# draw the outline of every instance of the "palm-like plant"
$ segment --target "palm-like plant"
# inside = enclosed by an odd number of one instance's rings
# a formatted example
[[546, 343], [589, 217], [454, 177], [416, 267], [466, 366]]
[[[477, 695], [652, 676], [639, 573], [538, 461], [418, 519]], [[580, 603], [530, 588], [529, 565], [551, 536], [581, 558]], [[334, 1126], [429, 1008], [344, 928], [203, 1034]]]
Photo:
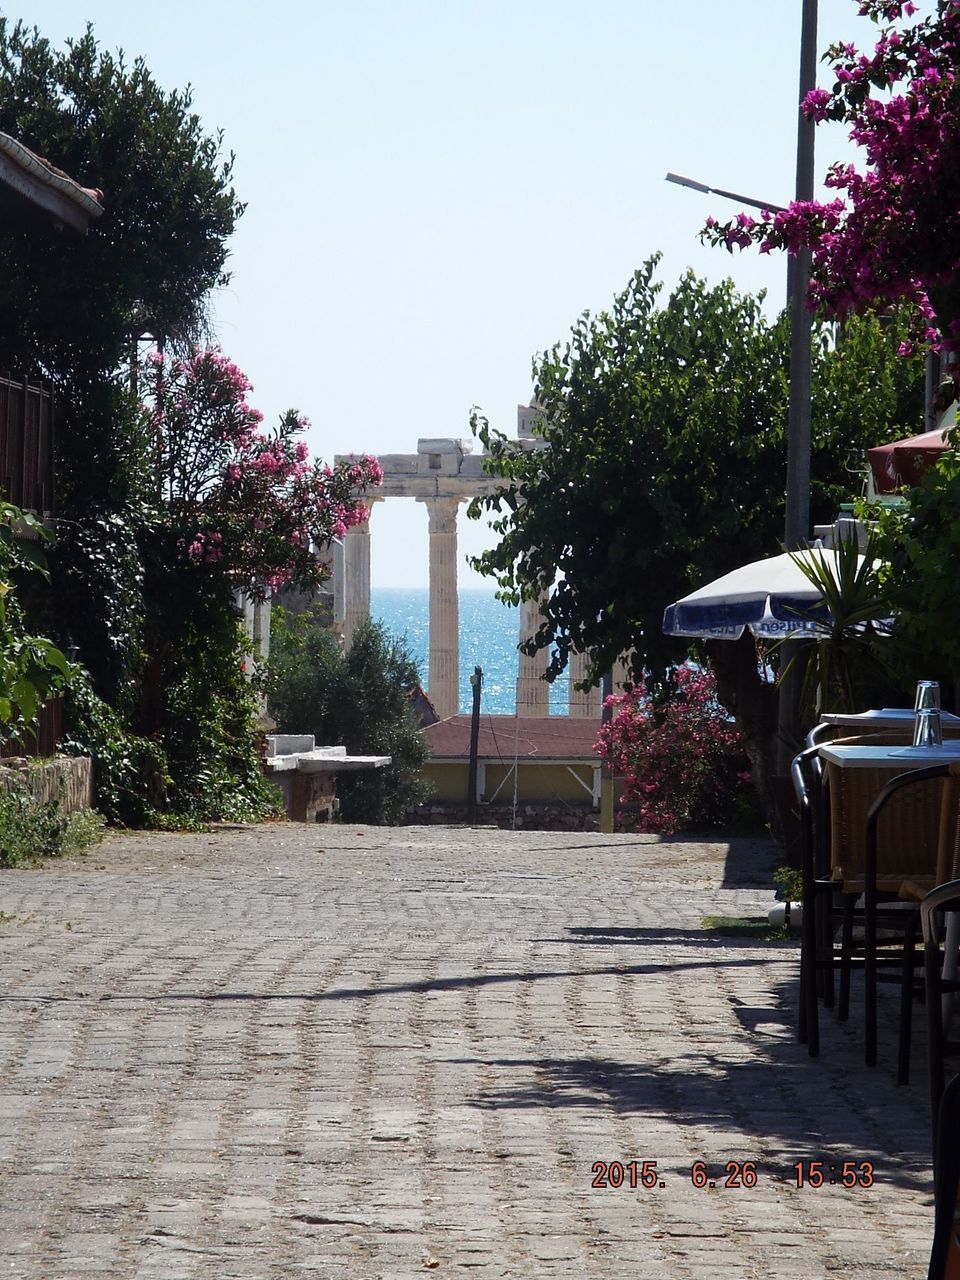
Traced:
[[817, 634], [806, 651], [807, 662], [804, 681], [803, 702], [815, 715], [828, 711], [849, 712], [857, 711], [858, 689], [876, 674], [876, 662], [871, 651], [889, 611], [882, 598], [878, 568], [869, 539], [865, 552], [861, 556], [856, 533], [843, 533], [833, 549], [811, 548], [790, 555], [808, 580], [821, 594], [822, 602], [808, 611], [797, 610], [799, 616], [818, 624]]

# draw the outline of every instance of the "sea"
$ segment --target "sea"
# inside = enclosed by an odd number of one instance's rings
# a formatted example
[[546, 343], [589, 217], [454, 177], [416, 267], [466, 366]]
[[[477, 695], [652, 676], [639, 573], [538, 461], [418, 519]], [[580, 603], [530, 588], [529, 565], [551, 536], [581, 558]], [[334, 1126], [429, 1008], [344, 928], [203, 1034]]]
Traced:
[[[470, 679], [477, 665], [482, 669], [481, 711], [486, 714], [514, 715], [516, 705], [515, 697], [518, 669], [519, 609], [499, 602], [491, 590], [463, 589], [459, 593], [460, 656], [459, 711], [468, 714], [473, 706]], [[411, 654], [420, 669], [422, 686], [427, 689], [429, 644], [429, 593], [427, 588], [373, 588], [371, 592], [371, 617], [381, 621], [390, 634], [405, 638]], [[550, 714], [566, 715], [569, 682], [564, 674], [550, 686]]]

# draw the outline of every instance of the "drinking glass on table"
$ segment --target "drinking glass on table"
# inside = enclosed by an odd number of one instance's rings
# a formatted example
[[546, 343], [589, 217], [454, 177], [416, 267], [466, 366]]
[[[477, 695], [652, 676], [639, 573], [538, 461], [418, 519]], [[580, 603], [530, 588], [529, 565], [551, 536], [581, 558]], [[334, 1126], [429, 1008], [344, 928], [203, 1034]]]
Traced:
[[934, 709], [939, 711], [941, 706], [940, 697], [940, 687], [938, 681], [922, 680], [917, 683], [914, 708], [915, 712]]
[[943, 741], [940, 712], [938, 708], [922, 708], [917, 711], [912, 745], [922, 747], [941, 746]]

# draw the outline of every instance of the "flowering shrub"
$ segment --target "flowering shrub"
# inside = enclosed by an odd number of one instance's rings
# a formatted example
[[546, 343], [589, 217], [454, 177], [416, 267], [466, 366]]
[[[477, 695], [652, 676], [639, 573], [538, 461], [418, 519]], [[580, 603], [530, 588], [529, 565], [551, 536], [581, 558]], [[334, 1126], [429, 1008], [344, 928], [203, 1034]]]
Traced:
[[750, 774], [738, 767], [742, 750], [740, 736], [716, 700], [714, 675], [685, 665], [673, 671], [666, 696], [655, 700], [643, 680], [629, 691], [606, 700], [616, 713], [602, 728], [595, 748], [604, 762], [625, 778], [622, 805], [636, 808], [636, 831], [667, 834], [697, 826], [714, 826], [728, 818], [734, 810], [737, 793], [749, 782]]
[[150, 416], [159, 478], [159, 497], [174, 523], [180, 555], [189, 565], [217, 566], [253, 595], [291, 582], [308, 591], [319, 585], [326, 573], [314, 551], [367, 517], [359, 496], [365, 488], [381, 484], [383, 474], [375, 458], [364, 456], [332, 467], [309, 461], [307, 444], [299, 436], [309, 424], [303, 416], [290, 409], [272, 432], [262, 428], [263, 415], [248, 404], [246, 396], [253, 386], [239, 368], [219, 351], [195, 349], [188, 358], [169, 363], [159, 351], [147, 356], [146, 373], [153, 406]]
[[865, 150], [867, 172], [839, 163], [830, 168], [825, 184], [843, 194], [830, 202], [800, 201], [775, 214], [764, 210], [759, 221], [743, 213], [725, 225], [709, 219], [703, 237], [732, 249], [758, 243], [762, 253], [776, 247], [795, 253], [810, 247], [812, 263], [811, 303], [834, 315], [907, 301], [916, 312], [915, 337], [936, 349], [957, 350], [960, 345], [960, 151], [960, 0], [941, 0], [935, 16], [898, 28], [894, 24], [915, 16], [916, 5], [900, 0], [861, 0], [860, 13], [883, 25], [872, 55], [861, 54], [853, 44], [835, 44], [825, 54], [836, 76], [832, 91], [813, 89], [801, 105], [810, 120], [839, 119], [849, 124], [851, 139]]

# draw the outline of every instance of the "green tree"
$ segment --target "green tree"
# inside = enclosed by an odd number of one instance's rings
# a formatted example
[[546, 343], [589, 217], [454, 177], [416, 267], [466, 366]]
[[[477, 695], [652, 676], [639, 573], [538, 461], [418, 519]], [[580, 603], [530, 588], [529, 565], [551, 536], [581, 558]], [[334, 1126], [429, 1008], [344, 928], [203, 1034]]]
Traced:
[[956, 588], [957, 563], [960, 556], [960, 455], [955, 448], [944, 451], [919, 485], [909, 489], [907, 507], [879, 512], [878, 550], [883, 559], [881, 593], [893, 622], [893, 634], [876, 647], [877, 658], [898, 673], [901, 683], [909, 689], [917, 679], [936, 679], [943, 685], [946, 703], [951, 703], [954, 710], [960, 708], [960, 595]]
[[[494, 494], [471, 503], [473, 517], [492, 510], [500, 544], [476, 559], [475, 568], [498, 582], [500, 596], [512, 602], [547, 595], [542, 626], [529, 648], [553, 648], [549, 676], [563, 671], [572, 649], [592, 654], [594, 680], [624, 652], [656, 682], [688, 652], [687, 645], [662, 635], [663, 609], [690, 590], [742, 564], [776, 552], [783, 531], [788, 377], [786, 320], [767, 320], [758, 297], [738, 294], [730, 281], [712, 288], [688, 272], [662, 303], [654, 255], [635, 275], [608, 312], [580, 317], [567, 344], [557, 345], [534, 362], [535, 398], [541, 409], [540, 448], [520, 450], [478, 417], [473, 425], [490, 454], [487, 470], [504, 481]], [[832, 521], [855, 481], [846, 468], [850, 457], [919, 423], [922, 411], [922, 376], [918, 360], [896, 357], [904, 330], [896, 318], [884, 323], [870, 316], [851, 320], [836, 343], [829, 328], [818, 329], [813, 386], [812, 515], [815, 522]], [[715, 646], [721, 699], [737, 713], [756, 774], [773, 726], [771, 690], [762, 688], [751, 640]]]
[[[883, 679], [875, 656], [878, 628], [890, 615], [881, 592], [881, 577], [875, 540], [871, 537], [862, 556], [856, 534], [844, 534], [832, 550], [815, 549], [791, 554], [794, 562], [820, 594], [823, 603], [807, 615], [820, 625], [820, 634], [800, 651], [806, 659], [803, 697], [805, 723], [815, 724], [822, 712], [852, 713], [869, 704], [870, 693]], [[821, 616], [824, 605], [828, 616]]]
[[85, 34], [58, 51], [36, 30], [0, 17], [0, 127], [84, 184], [102, 190], [105, 212], [88, 236], [62, 245], [29, 229], [5, 236], [0, 248], [0, 310], [5, 353], [23, 371], [83, 382], [114, 374], [126, 358], [132, 338], [144, 332], [167, 339], [196, 337], [203, 330], [209, 292], [226, 284], [227, 241], [242, 210], [231, 185], [233, 158], [220, 159], [221, 135], [208, 136], [191, 106], [191, 90], [164, 92], [139, 57], [128, 65], [121, 51], [115, 56], [100, 48], [88, 24]]
[[[486, 470], [505, 481], [493, 495], [473, 501], [471, 516], [494, 510], [501, 542], [474, 562], [480, 572], [497, 580], [502, 596], [514, 603], [548, 592], [544, 623], [531, 647], [554, 648], [549, 674], [564, 670], [571, 648], [591, 652], [595, 678], [625, 652], [634, 652], [636, 669], [658, 674], [684, 655], [685, 644], [662, 636], [664, 606], [716, 576], [777, 550], [783, 527], [787, 385], [787, 335], [785, 320], [767, 321], [758, 297], [738, 294], [730, 281], [711, 287], [688, 272], [660, 308], [655, 255], [639, 271], [608, 312], [580, 317], [568, 344], [555, 346], [534, 363], [535, 398], [542, 411], [539, 448], [521, 451], [479, 417], [473, 423], [490, 455]], [[898, 325], [868, 317], [851, 320], [838, 344], [821, 329], [816, 351], [813, 399], [812, 518], [829, 523], [852, 493], [848, 459], [916, 424], [923, 409], [920, 364], [895, 356], [902, 335]]]
[[208, 135], [191, 107], [190, 90], [168, 93], [159, 87], [140, 58], [131, 63], [100, 48], [89, 25], [83, 35], [57, 50], [36, 30], [0, 17], [0, 128], [87, 186], [102, 190], [105, 212], [85, 238], [27, 229], [6, 232], [0, 244], [0, 368], [53, 380], [61, 419], [57, 437], [59, 541], [50, 558], [61, 613], [104, 695], [122, 702], [139, 660], [143, 614], [142, 567], [135, 543], [149, 536], [150, 481], [141, 408], [128, 382], [135, 339], [145, 332], [176, 346], [204, 332], [210, 291], [226, 284], [227, 241], [242, 210], [232, 186], [232, 157], [221, 158], [221, 135]]
[[335, 636], [319, 624], [311, 612], [288, 620], [279, 609], [274, 616], [271, 646], [270, 708], [280, 732], [315, 734], [318, 743], [343, 744], [351, 754], [390, 755], [393, 763], [382, 769], [339, 775], [337, 785], [341, 816], [348, 821], [388, 825], [402, 825], [407, 812], [426, 798], [430, 790], [421, 773], [428, 751], [412, 713], [408, 694], [420, 683], [420, 673], [404, 642], [389, 635], [381, 623], [366, 622], [355, 631], [350, 647], [343, 652]]
[[166, 92], [143, 64], [100, 49], [91, 28], [59, 50], [35, 29], [0, 18], [0, 127], [88, 187], [102, 190], [104, 213], [84, 238], [31, 228], [6, 234], [0, 246], [0, 367], [53, 381], [60, 413], [57, 450], [58, 541], [50, 556], [54, 585], [49, 623], [62, 637], [69, 631], [94, 682], [78, 681], [67, 705], [67, 748], [95, 754], [101, 805], [112, 821], [128, 822], [258, 816], [272, 801], [261, 777], [255, 735], [256, 701], [242, 671], [243, 650], [229, 583], [201, 584], [172, 554], [157, 472], [156, 429], [139, 399], [137, 340], [148, 334], [172, 357], [188, 357], [194, 341], [206, 336], [210, 294], [227, 283], [227, 241], [243, 209], [232, 187], [233, 157], [221, 155], [222, 135], [207, 133], [191, 105], [191, 90]]

